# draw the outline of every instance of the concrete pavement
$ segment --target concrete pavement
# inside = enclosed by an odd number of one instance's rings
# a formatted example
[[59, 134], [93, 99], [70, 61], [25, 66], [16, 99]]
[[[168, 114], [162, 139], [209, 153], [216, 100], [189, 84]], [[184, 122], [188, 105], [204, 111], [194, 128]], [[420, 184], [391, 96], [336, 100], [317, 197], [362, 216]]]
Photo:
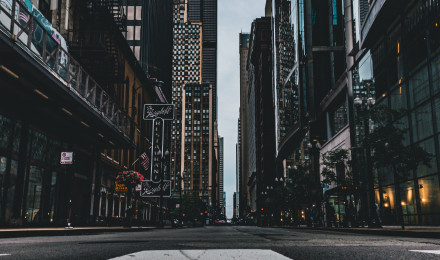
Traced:
[[[439, 259], [440, 245], [440, 239], [428, 238], [389, 237], [373, 235], [306, 229], [262, 228], [257, 227], [209, 226], [207, 227], [176, 229], [152, 229], [147, 232], [113, 232], [90, 235], [39, 237], [28, 237], [0, 239], [0, 260], [23, 259], [108, 259], [130, 256], [140, 256], [136, 259], [168, 259], [173, 260], [172, 256], [183, 255], [188, 259], [216, 259], [250, 259], [257, 253], [261, 252], [259, 259], [273, 259], [272, 255], [280, 255], [294, 260], [309, 259], [368, 259], [378, 260], [401, 259], [422, 260]], [[211, 257], [213, 252], [217, 257], [205, 258], [204, 253]]]

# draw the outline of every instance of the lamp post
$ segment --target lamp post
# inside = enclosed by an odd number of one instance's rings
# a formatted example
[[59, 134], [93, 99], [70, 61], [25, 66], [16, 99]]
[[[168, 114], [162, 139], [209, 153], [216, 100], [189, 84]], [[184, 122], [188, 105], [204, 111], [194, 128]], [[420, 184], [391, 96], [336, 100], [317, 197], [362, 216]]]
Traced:
[[[365, 158], [367, 169], [366, 183], [367, 185], [366, 189], [363, 190], [367, 192], [368, 210], [368, 227], [380, 227], [379, 219], [376, 210], [374, 190], [374, 184], [373, 171], [371, 161], [371, 147], [363, 145], [363, 149], [365, 154]], [[367, 100], [363, 100], [357, 96], [354, 100], [354, 105], [356, 106], [358, 114], [367, 112], [375, 103], [375, 99], [370, 96]], [[364, 127], [364, 137], [369, 135], [370, 131], [370, 120], [368, 117], [364, 117], [362, 122]]]
[[[159, 150], [156, 155], [160, 158], [161, 167], [162, 171], [162, 175], [160, 177], [160, 184], [161, 190], [163, 187], [163, 182], [165, 175], [165, 170], [167, 166], [165, 165], [164, 167], [164, 163], [166, 163], [166, 161], [169, 155], [170, 154], [168, 148], [163, 154], [162, 151], [160, 149]], [[162, 205], [163, 197], [163, 193], [162, 189], [160, 193], [159, 208], [159, 226], [162, 227], [163, 227], [163, 212]]]

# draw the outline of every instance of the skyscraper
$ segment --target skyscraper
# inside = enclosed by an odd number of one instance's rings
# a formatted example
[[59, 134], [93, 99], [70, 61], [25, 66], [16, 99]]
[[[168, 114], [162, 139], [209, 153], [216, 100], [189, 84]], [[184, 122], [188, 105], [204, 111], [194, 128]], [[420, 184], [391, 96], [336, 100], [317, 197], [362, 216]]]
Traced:
[[[202, 37], [203, 52], [202, 57], [202, 83], [212, 84], [214, 97], [214, 119], [217, 118], [217, 87], [216, 89], [217, 81], [217, 0], [187, 0], [187, 19], [190, 21], [199, 21], [203, 24]], [[175, 1], [180, 3], [184, 2], [183, 0]]]
[[243, 211], [248, 204], [249, 206], [248, 183], [248, 179], [251, 174], [249, 171], [249, 149], [248, 138], [249, 134], [248, 119], [249, 108], [248, 99], [249, 91], [248, 74], [246, 66], [247, 65], [249, 48], [249, 41], [250, 35], [247, 33], [239, 33], [240, 77], [240, 108], [238, 149], [239, 149], [238, 161], [239, 165], [238, 176], [238, 187], [239, 201], [238, 205], [243, 207], [239, 214], [243, 214]]
[[143, 11], [144, 16], [143, 23], [147, 25], [142, 30], [142, 42], [144, 42], [144, 51], [141, 50], [141, 62], [143, 69], [147, 71], [148, 76], [163, 82], [163, 90], [169, 103], [171, 98], [172, 70], [173, 26], [173, 0], [143, 0], [145, 3], [145, 7]]
[[[224, 139], [223, 137], [219, 137], [219, 173], [218, 171], [219, 177], [219, 194], [222, 195], [224, 194], [224, 150]], [[225, 205], [224, 200], [220, 198], [219, 201], [219, 205], [222, 210], [224, 209]]]
[[[172, 100], [176, 107], [176, 116], [172, 126], [172, 169], [172, 180], [176, 180], [177, 173], [186, 173], [187, 178], [182, 185], [184, 192], [200, 195], [206, 203], [212, 204], [213, 178], [217, 179], [213, 174], [213, 158], [213, 128], [216, 116], [216, 68], [217, 0], [174, 0], [173, 11], [173, 48], [172, 71]], [[173, 187], [174, 195], [178, 191], [179, 183], [174, 182]]]

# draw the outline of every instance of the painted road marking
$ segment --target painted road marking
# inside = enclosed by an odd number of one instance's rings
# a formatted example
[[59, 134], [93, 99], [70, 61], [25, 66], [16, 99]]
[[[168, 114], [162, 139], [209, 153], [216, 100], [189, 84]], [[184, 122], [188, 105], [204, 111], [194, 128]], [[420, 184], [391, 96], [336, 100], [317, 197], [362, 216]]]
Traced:
[[11, 254], [0, 254], [0, 256], [11, 256]]
[[132, 260], [139, 259], [149, 259], [160, 260], [164, 259], [171, 260], [192, 260], [196, 259], [201, 260], [213, 260], [228, 259], [251, 260], [290, 260], [290, 258], [284, 256], [278, 253], [271, 250], [252, 249], [252, 250], [235, 249], [233, 250], [161, 250], [143, 251], [126, 255], [119, 257], [111, 259], [112, 260], [124, 260], [128, 259]]
[[440, 250], [410, 250], [408, 251], [414, 252], [427, 253], [431, 254], [435, 254], [440, 255]]

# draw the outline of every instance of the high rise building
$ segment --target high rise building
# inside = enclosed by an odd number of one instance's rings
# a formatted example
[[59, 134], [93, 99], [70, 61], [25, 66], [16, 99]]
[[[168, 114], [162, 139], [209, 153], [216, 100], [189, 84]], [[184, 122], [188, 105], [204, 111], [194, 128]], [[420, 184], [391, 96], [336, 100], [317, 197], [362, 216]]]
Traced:
[[[171, 102], [172, 82], [173, 30], [173, 0], [141, 0], [145, 3], [143, 13], [145, 28], [142, 28], [142, 37], [141, 41], [144, 45], [144, 51], [141, 50], [141, 62], [143, 69], [147, 71], [148, 76], [157, 80], [163, 82], [162, 89], [168, 102]], [[140, 2], [138, 1], [128, 1], [128, 3], [135, 2]]]
[[294, 31], [291, 0], [276, 0], [274, 1], [273, 38], [274, 68], [274, 82], [273, 82], [275, 102], [275, 108], [277, 147], [286, 135], [288, 131], [299, 119], [299, 108], [297, 72], [294, 68], [296, 62], [295, 57], [295, 48]]
[[[241, 145], [242, 141], [241, 134], [241, 120], [242, 119], [238, 118], [237, 129], [238, 129], [237, 134], [238, 137], [236, 147], [236, 195], [237, 195], [234, 199], [234, 205], [239, 206], [239, 202], [240, 198], [239, 195], [241, 188], [241, 181], [242, 175], [241, 177], [242, 168], [242, 164]], [[238, 213], [238, 209], [237, 207], [237, 211]]]
[[[218, 184], [219, 188], [219, 193], [221, 196], [224, 192], [224, 139], [223, 137], [219, 137], [218, 141], [219, 143], [219, 164], [218, 168], [219, 182]], [[221, 197], [219, 200], [219, 206], [222, 210], [226, 205]]]
[[248, 102], [249, 88], [247, 67], [250, 33], [239, 33], [239, 53], [240, 57], [239, 61], [240, 71], [240, 102], [238, 143], [239, 155], [238, 159], [239, 167], [237, 179], [239, 188], [239, 201], [238, 205], [243, 207], [239, 214], [243, 214], [245, 209], [249, 205], [248, 184], [248, 179], [251, 174], [249, 171], [249, 148], [248, 139], [249, 133], [248, 120], [249, 106]]
[[[192, 191], [203, 197], [204, 201], [212, 206], [213, 200], [212, 190], [217, 188], [217, 176], [212, 175], [218, 171], [213, 166], [213, 151], [214, 141], [213, 128], [216, 116], [216, 70], [217, 0], [194, 1], [174, 0], [173, 11], [173, 47], [172, 70], [172, 100], [176, 107], [176, 117], [172, 124], [172, 145], [171, 164], [172, 179], [176, 180], [176, 174], [185, 172], [190, 179], [183, 184], [184, 193]], [[172, 187], [176, 195], [179, 183], [175, 182]]]
[[[259, 208], [258, 204], [262, 202], [262, 198], [257, 195], [265, 191], [266, 185], [273, 185], [275, 181], [275, 126], [273, 96], [272, 87], [272, 60], [271, 39], [271, 17], [263, 17], [255, 20], [252, 25], [249, 48], [248, 62], [247, 66], [249, 75], [249, 86], [250, 90], [249, 106], [251, 107], [249, 115], [250, 121], [249, 130], [255, 132], [250, 135], [250, 146], [255, 150], [255, 154], [249, 154], [255, 157], [251, 159], [251, 170], [255, 169], [247, 182], [250, 186], [251, 192], [255, 195], [250, 195], [258, 201], [255, 201], [257, 208]], [[260, 217], [260, 212], [256, 215]]]
[[[183, 93], [182, 110], [181, 116], [182, 128], [180, 132], [182, 137], [181, 142], [182, 151], [177, 152], [179, 158], [172, 159], [180, 159], [181, 165], [181, 172], [184, 172], [186, 177], [182, 183], [176, 181], [173, 185], [173, 192], [179, 191], [178, 185], [180, 185], [184, 194], [192, 194], [199, 197], [206, 203], [212, 204], [213, 192], [213, 173], [217, 172], [213, 167], [213, 163], [214, 149], [213, 145], [214, 123], [212, 120], [212, 89], [210, 85], [204, 84], [196, 84], [192, 83], [185, 85]], [[171, 180], [177, 180], [174, 175]], [[173, 137], [176, 136], [175, 131]]]
[[[214, 97], [214, 118], [217, 119], [217, 47], [217, 0], [187, 0], [187, 17], [189, 21], [199, 21], [203, 24], [202, 41], [203, 48], [202, 61], [202, 83], [212, 84]], [[180, 3], [185, 2], [182, 0], [176, 1]]]

